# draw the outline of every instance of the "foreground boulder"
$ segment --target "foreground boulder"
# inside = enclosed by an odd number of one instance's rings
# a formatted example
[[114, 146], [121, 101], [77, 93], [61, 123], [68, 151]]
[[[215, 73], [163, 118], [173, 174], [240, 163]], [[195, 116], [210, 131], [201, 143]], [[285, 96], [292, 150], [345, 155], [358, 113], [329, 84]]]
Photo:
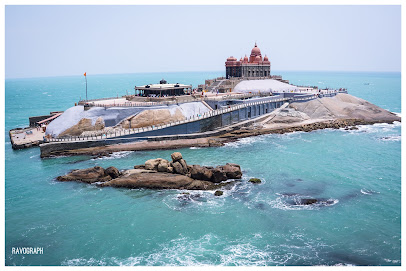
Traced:
[[137, 188], [162, 189], [177, 189], [200, 190], [210, 190], [217, 189], [231, 182], [224, 182], [230, 179], [241, 179], [242, 175], [240, 165], [228, 163], [225, 165], [214, 167], [216, 168], [197, 165], [188, 166], [181, 153], [176, 152], [171, 155], [172, 162], [161, 158], [147, 160], [144, 165], [136, 165], [133, 169], [125, 170], [121, 173], [116, 167], [110, 167], [106, 169], [99, 167], [79, 170], [75, 170], [64, 176], [56, 177], [60, 181], [78, 181], [90, 183], [99, 182], [101, 187], [109, 186], [114, 187]]
[[96, 167], [85, 169], [74, 170], [69, 173], [69, 174], [62, 176], [58, 176], [57, 179], [59, 181], [78, 181], [87, 183], [102, 182], [108, 181], [112, 179], [112, 177], [106, 173], [104, 169], [102, 167], [96, 166]]

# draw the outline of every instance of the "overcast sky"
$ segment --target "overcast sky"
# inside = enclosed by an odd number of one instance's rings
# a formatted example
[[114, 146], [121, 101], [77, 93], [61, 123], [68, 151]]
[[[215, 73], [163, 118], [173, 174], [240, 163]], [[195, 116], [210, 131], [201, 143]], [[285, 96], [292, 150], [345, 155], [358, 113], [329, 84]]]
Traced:
[[6, 63], [6, 78], [35, 77], [67, 75], [94, 74], [187, 71], [223, 71], [226, 58], [232, 55], [238, 58], [249, 54], [256, 40], [263, 55], [268, 55], [273, 70], [318, 71], [400, 71], [401, 58], [400, 17], [400, 6], [6, 6]]

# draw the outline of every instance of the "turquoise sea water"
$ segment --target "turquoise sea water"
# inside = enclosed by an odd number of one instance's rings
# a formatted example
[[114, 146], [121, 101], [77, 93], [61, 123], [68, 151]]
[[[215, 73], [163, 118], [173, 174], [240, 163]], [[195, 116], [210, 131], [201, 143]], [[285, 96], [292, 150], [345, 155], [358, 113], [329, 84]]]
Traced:
[[[58, 183], [54, 178], [73, 169], [96, 166], [114, 166], [120, 169], [130, 168], [151, 158], [170, 158], [171, 150], [115, 153], [112, 157], [94, 159], [85, 156], [39, 159], [39, 148], [12, 151], [7, 130], [28, 125], [28, 117], [66, 109], [74, 104], [85, 93], [83, 76], [65, 77], [6, 80], [6, 148], [5, 153], [6, 183], [6, 265], [299, 265], [400, 265], [401, 241], [401, 136], [401, 123], [362, 126], [356, 131], [331, 130], [252, 137], [217, 148], [189, 148], [180, 150], [188, 163], [214, 166], [228, 162], [241, 164], [244, 179], [218, 198], [208, 191], [192, 191], [190, 200], [181, 199], [179, 190], [136, 190], [104, 188], [78, 183]], [[401, 113], [400, 73], [279, 72], [294, 84], [334, 87], [347, 87], [350, 94], [363, 98], [393, 112]], [[105, 75], [88, 76], [89, 98], [98, 98], [131, 93], [135, 85], [157, 82], [163, 77], [169, 82], [190, 83], [196, 86], [206, 79], [221, 76], [222, 72], [188, 73]], [[304, 197], [322, 198], [334, 203], [327, 206], [295, 206], [290, 203]], [[44, 255], [11, 255], [11, 247], [44, 247]], [[251, 176], [263, 179], [263, 184], [253, 185], [246, 182]]]

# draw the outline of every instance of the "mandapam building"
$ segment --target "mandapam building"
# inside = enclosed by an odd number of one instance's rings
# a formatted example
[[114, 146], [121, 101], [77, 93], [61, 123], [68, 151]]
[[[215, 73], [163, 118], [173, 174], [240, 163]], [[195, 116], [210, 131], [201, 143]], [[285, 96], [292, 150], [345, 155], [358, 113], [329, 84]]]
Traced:
[[256, 43], [254, 47], [251, 51], [251, 53], [249, 58], [246, 56], [238, 61], [232, 56], [229, 57], [225, 63], [226, 69], [226, 78], [237, 77], [270, 77], [270, 70], [271, 64], [266, 55], [262, 58], [261, 52]]

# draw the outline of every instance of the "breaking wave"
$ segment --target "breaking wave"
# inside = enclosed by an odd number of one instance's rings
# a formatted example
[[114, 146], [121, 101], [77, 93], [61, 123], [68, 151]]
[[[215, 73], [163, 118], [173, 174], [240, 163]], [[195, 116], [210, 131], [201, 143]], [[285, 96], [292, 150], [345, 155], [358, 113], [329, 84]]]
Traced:
[[100, 160], [109, 160], [121, 158], [125, 157], [132, 153], [132, 151], [122, 151], [120, 152], [115, 152], [108, 156], [95, 158], [95, 159]]

